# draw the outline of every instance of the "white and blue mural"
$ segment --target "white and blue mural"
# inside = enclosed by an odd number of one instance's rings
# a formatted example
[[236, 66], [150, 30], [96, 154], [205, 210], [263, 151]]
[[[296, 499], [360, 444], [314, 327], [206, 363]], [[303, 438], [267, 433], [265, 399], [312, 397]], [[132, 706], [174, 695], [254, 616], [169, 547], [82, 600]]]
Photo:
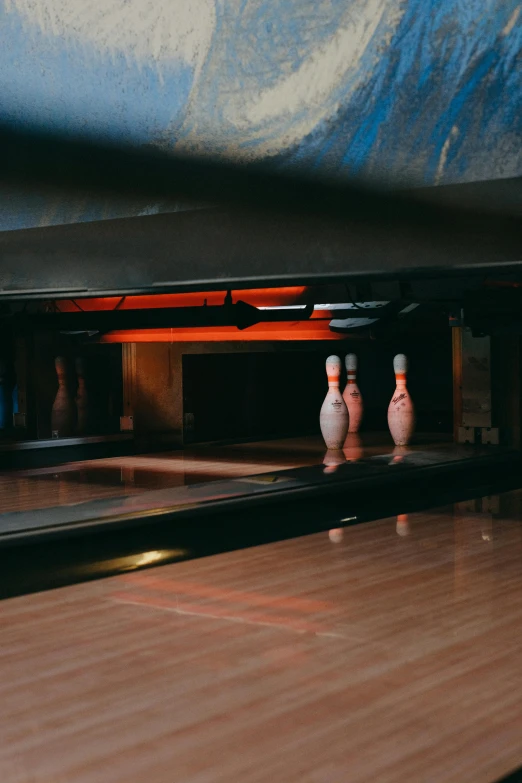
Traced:
[[[518, 0], [0, 0], [3, 45], [0, 51], [0, 112], [14, 126], [37, 122], [59, 130], [249, 160], [265, 158], [275, 166], [428, 185], [522, 175], [522, 3]], [[79, 197], [65, 200], [45, 194], [1, 193], [0, 230], [147, 213], [186, 207], [182, 204], [102, 203]]]

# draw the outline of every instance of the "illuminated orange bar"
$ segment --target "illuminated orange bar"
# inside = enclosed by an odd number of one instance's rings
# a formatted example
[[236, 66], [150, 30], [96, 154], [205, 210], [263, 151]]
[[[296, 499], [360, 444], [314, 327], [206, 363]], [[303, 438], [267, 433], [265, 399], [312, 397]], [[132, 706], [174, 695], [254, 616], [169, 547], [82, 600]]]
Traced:
[[[201, 306], [206, 300], [208, 305], [222, 305], [226, 295], [226, 290], [220, 291], [193, 292], [174, 294], [160, 294], [117, 297], [90, 298], [74, 300], [62, 300], [57, 302], [59, 311], [64, 312], [112, 310], [116, 308], [121, 310], [138, 309]], [[269, 307], [305, 304], [307, 288], [303, 285], [283, 288], [264, 288], [233, 291], [233, 301], [242, 300], [254, 306]]]
[[216, 342], [233, 341], [237, 342], [254, 341], [283, 341], [340, 340], [347, 339], [346, 335], [341, 334], [330, 331], [327, 321], [315, 321], [265, 323], [257, 324], [245, 330], [239, 330], [235, 327], [200, 327], [187, 329], [181, 328], [168, 328], [145, 330], [112, 331], [100, 337], [100, 342], [107, 343], [146, 342]]

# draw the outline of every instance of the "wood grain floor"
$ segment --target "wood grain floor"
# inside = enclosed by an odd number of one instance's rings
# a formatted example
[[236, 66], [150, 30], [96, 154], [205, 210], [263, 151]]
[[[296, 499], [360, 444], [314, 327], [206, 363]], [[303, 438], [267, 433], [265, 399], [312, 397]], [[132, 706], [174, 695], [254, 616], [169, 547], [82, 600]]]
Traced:
[[[51, 467], [0, 474], [0, 514], [39, 509], [138, 494], [144, 491], [174, 487], [229, 478], [257, 475], [270, 472], [321, 464], [325, 456], [325, 448], [321, 437], [304, 437], [217, 447], [199, 446], [171, 452], [109, 458], [67, 463]], [[394, 451], [389, 434], [370, 434], [365, 436], [358, 447], [352, 450], [357, 456], [347, 455], [351, 460]], [[416, 449], [437, 448], [442, 435], [430, 442], [423, 441]]]
[[[414, 514], [198, 560], [142, 570], [100, 581], [0, 602], [0, 780], [4, 783], [331, 783], [350, 781], [493, 781], [522, 762], [522, 493], [514, 492], [479, 503], [470, 502], [428, 513]], [[159, 560], [161, 553], [147, 553], [139, 562]]]
[[147, 490], [161, 489], [225, 478], [259, 474], [320, 463], [325, 451], [321, 438], [302, 438], [253, 444], [207, 448], [197, 447], [172, 452], [108, 458], [62, 464], [54, 467], [0, 474], [0, 514], [38, 509], [137, 494]]

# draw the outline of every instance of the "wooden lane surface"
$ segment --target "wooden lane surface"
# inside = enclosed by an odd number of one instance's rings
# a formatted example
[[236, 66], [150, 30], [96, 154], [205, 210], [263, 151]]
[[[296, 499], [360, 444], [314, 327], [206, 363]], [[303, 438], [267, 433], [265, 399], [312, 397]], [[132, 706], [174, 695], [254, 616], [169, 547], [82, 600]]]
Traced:
[[378, 521], [343, 530], [343, 535], [323, 533], [150, 570], [0, 602], [0, 779], [4, 783], [230, 783], [308, 783], [338, 781], [491, 781], [522, 763], [522, 655], [522, 492], [512, 492], [485, 504], [463, 503], [450, 508]]
[[210, 450], [196, 449], [177, 452], [108, 458], [63, 464], [52, 468], [46, 468], [0, 475], [0, 513], [31, 510], [137, 494], [145, 490], [180, 486], [201, 481], [209, 481], [232, 477], [240, 477], [320, 463], [324, 452], [324, 447], [305, 450], [300, 442], [293, 454], [289, 444], [287, 453], [281, 454], [280, 447], [271, 449], [269, 444], [258, 444], [264, 447], [259, 454], [254, 448], [241, 449], [230, 447]]
[[[325, 456], [325, 447], [320, 437], [297, 438], [223, 446], [196, 447], [170, 452], [109, 458], [67, 463], [54, 467], [0, 474], [0, 514], [39, 509], [138, 494], [144, 491], [185, 485], [198, 482], [240, 477], [320, 464]], [[390, 452], [394, 449], [388, 435], [371, 434], [364, 437], [358, 458]], [[412, 449], [430, 449], [429, 443]], [[436, 439], [430, 446], [436, 448], [439, 444]]]
[[[239, 477], [316, 464], [322, 461], [325, 449], [320, 438], [297, 438], [276, 441], [208, 448], [197, 447], [172, 452], [108, 458], [61, 464], [54, 467], [0, 474], [0, 514], [38, 509], [137, 494], [145, 490], [179, 486], [202, 481], [209, 481], [232, 477]], [[371, 445], [370, 450], [383, 448]]]

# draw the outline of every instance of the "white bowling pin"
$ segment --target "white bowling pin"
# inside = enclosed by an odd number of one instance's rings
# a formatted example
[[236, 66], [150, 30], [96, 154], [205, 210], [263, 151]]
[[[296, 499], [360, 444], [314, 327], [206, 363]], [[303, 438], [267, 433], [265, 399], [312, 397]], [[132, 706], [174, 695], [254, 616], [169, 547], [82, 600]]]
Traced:
[[361, 394], [356, 381], [357, 365], [357, 356], [352, 353], [346, 355], [345, 360], [347, 375], [347, 382], [343, 394], [343, 398], [349, 411], [349, 433], [357, 433], [360, 428], [363, 416], [363, 402]]
[[348, 430], [349, 419], [348, 410], [341, 394], [339, 387], [341, 368], [341, 359], [337, 356], [330, 356], [326, 361], [326, 368], [328, 379], [328, 391], [320, 412], [320, 427], [327, 449], [342, 449]]
[[405, 354], [397, 354], [393, 362], [396, 380], [396, 388], [389, 405], [388, 412], [388, 423], [391, 435], [396, 445], [401, 446], [408, 444], [414, 431], [415, 423], [415, 415], [412, 401], [406, 386], [407, 360]]

